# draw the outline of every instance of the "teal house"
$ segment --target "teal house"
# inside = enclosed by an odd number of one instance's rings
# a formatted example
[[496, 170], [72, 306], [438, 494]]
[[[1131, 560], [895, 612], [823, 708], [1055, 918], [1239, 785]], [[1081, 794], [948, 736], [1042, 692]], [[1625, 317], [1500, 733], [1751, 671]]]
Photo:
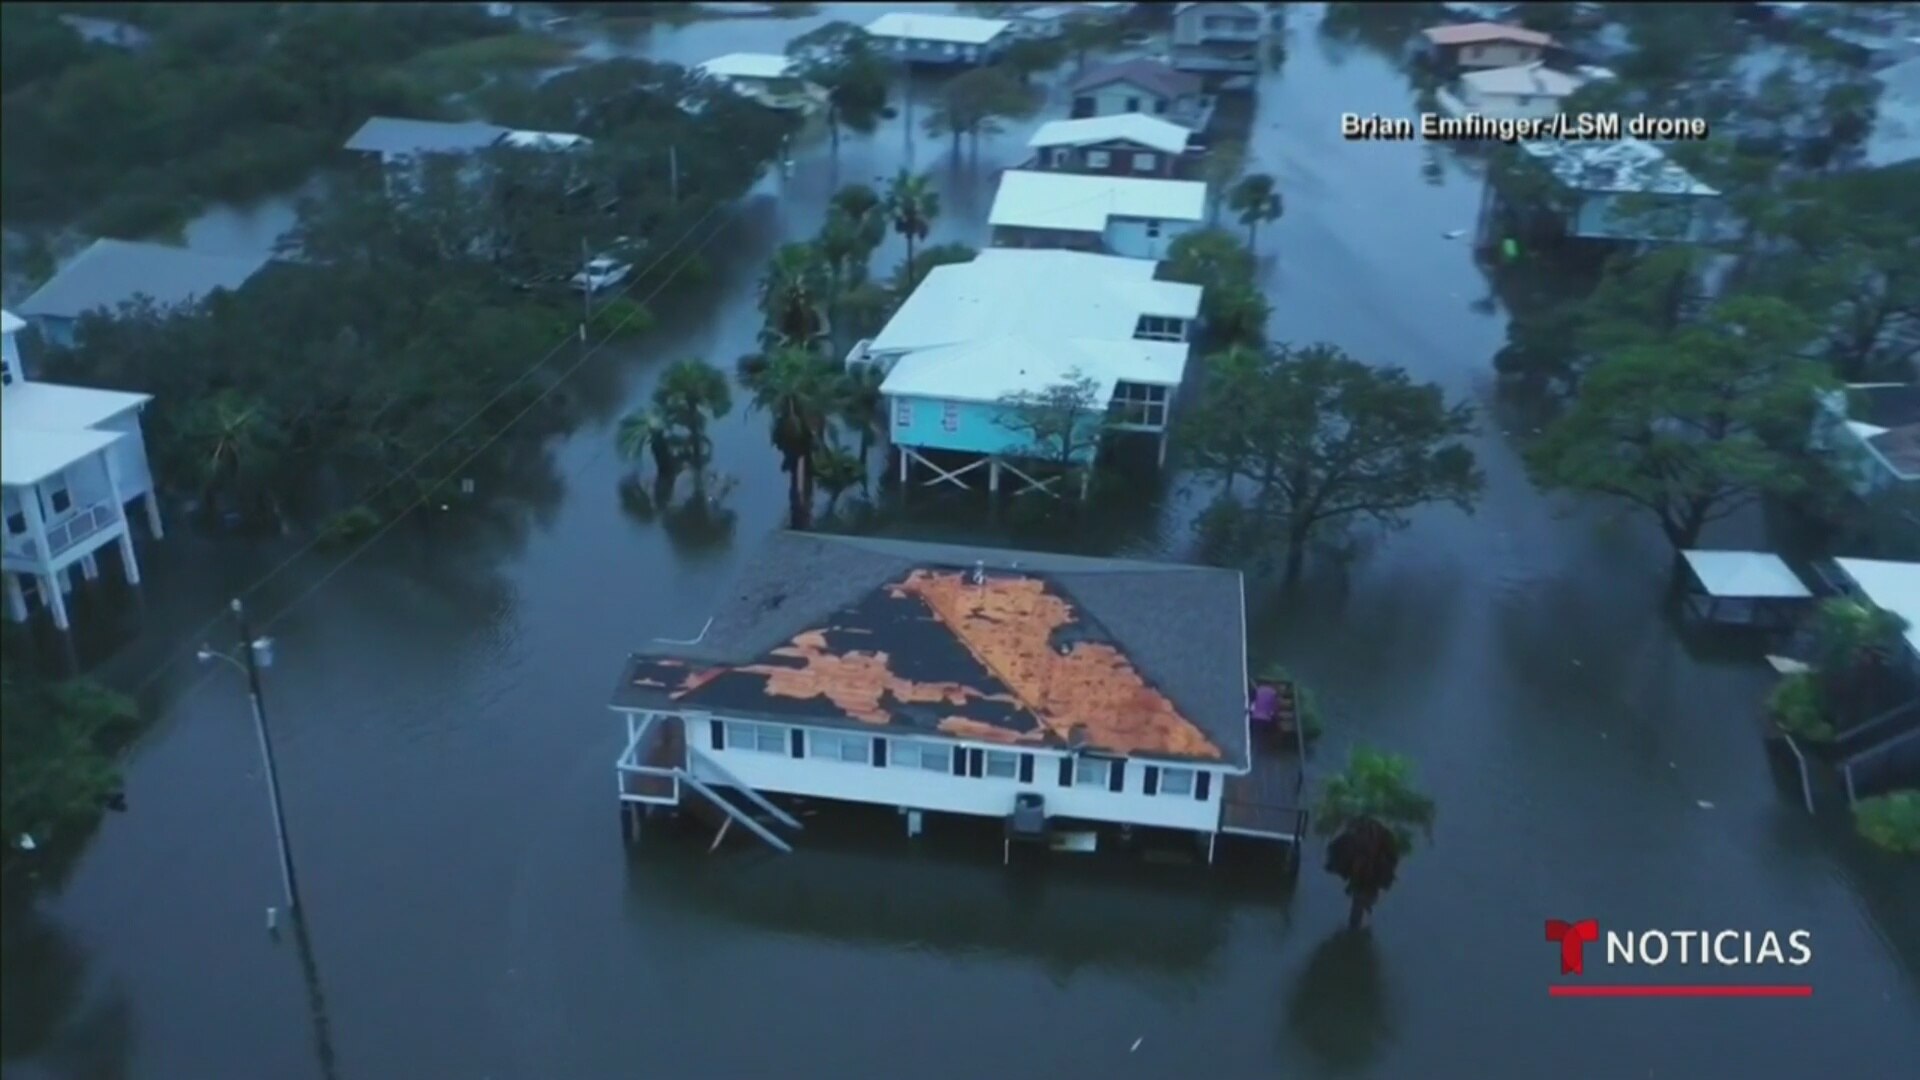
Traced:
[[874, 365], [887, 373], [882, 386], [903, 483], [911, 479], [916, 465], [933, 473], [927, 484], [947, 482], [968, 488], [968, 476], [984, 469], [988, 490], [997, 490], [1004, 471], [1034, 489], [1052, 483], [1032, 475], [1042, 463], [1061, 456], [1061, 439], [1035, 433], [1019, 401], [1083, 379], [1092, 389], [1082, 432], [1068, 441], [1074, 461], [1091, 458], [1101, 431], [1139, 432], [1158, 438], [1163, 461], [1170, 409], [1187, 369], [1189, 330], [1199, 311], [1200, 287], [1155, 280], [1153, 261], [1062, 250], [993, 248], [967, 263], [938, 267], [927, 277], [877, 337], [856, 344], [847, 363]]

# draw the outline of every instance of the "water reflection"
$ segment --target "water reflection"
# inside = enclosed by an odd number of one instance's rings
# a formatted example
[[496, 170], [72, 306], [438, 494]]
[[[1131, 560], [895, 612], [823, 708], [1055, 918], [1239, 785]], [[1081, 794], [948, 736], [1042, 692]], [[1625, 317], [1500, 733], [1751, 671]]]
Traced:
[[1295, 1043], [1306, 1048], [1323, 1066], [1335, 1073], [1351, 1073], [1368, 1067], [1392, 1038], [1388, 987], [1378, 946], [1370, 932], [1343, 930], [1326, 939], [1313, 951], [1306, 966], [1289, 991], [1286, 1004], [1287, 1026], [1293, 1039], [1283, 1041], [1283, 1047]]
[[10, 1077], [79, 1077], [115, 1080], [128, 1075], [132, 1030], [130, 1005], [118, 986], [111, 984], [88, 995], [87, 961], [74, 939], [37, 909], [22, 903], [8, 905], [3, 935], [4, 963], [0, 965], [0, 1018], [0, 1060]]

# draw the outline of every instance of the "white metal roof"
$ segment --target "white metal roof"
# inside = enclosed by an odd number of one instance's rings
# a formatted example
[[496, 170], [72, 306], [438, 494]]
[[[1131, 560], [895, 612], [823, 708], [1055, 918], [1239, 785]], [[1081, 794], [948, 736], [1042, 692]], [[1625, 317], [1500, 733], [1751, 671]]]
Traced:
[[0, 333], [10, 334], [15, 333], [26, 326], [25, 321], [9, 311], [0, 310]]
[[870, 354], [882, 355], [971, 341], [997, 333], [1052, 340], [1130, 341], [1142, 314], [1187, 319], [1197, 317], [1202, 292], [1199, 286], [1153, 280], [1154, 261], [1058, 250], [990, 248], [970, 262], [935, 268], [906, 300], [869, 347]]
[[1080, 146], [1118, 140], [1126, 140], [1168, 153], [1178, 154], [1185, 151], [1191, 132], [1184, 127], [1140, 112], [1087, 118], [1052, 121], [1041, 126], [1029, 140], [1028, 147]]
[[1920, 653], [1920, 563], [1848, 558], [1834, 560], [1872, 604], [1905, 618], [1908, 625], [1905, 636], [1910, 647]]
[[0, 486], [13, 487], [34, 484], [107, 447], [122, 437], [122, 433], [90, 429], [70, 430], [48, 430], [8, 426], [0, 429]]
[[524, 149], [553, 150], [567, 150], [591, 144], [591, 139], [580, 134], [521, 130], [506, 131], [499, 139], [499, 144]]
[[1004, 173], [990, 213], [990, 225], [1103, 233], [1111, 216], [1197, 222], [1205, 217], [1206, 184], [1200, 182], [1013, 170]]
[[1555, 70], [1537, 62], [1517, 66], [1469, 72], [1460, 77], [1462, 83], [1480, 94], [1561, 97], [1570, 95], [1584, 85], [1585, 80], [1577, 76]]
[[1617, 141], [1587, 142], [1532, 141], [1519, 144], [1525, 152], [1546, 164], [1556, 179], [1567, 187], [1590, 193], [1629, 193], [1716, 196], [1720, 192], [1696, 179], [1652, 143], [1629, 137]]
[[152, 397], [143, 393], [108, 390], [22, 380], [8, 387], [0, 399], [0, 425], [7, 429], [72, 430], [89, 428], [147, 403]]
[[1711, 596], [1734, 598], [1811, 598], [1811, 592], [1779, 556], [1766, 552], [1686, 550], [1682, 554], [1693, 573]]
[[867, 33], [878, 37], [982, 45], [992, 40], [1010, 26], [1007, 20], [948, 15], [890, 12], [878, 17], [866, 27]]
[[736, 52], [717, 57], [699, 64], [696, 69], [701, 73], [716, 78], [776, 79], [788, 76], [796, 64], [791, 58], [780, 54]]

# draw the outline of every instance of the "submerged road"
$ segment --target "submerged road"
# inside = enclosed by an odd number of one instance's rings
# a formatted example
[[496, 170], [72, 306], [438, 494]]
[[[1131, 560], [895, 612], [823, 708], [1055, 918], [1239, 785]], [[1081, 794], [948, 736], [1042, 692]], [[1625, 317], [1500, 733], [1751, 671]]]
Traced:
[[[1331, 715], [1323, 771], [1360, 740], [1411, 754], [1441, 810], [1435, 842], [1410, 859], [1368, 937], [1340, 936], [1346, 902], [1314, 850], [1292, 896], [1243, 895], [1202, 880], [1109, 882], [1065, 868], [1033, 882], [892, 847], [625, 857], [618, 839], [611, 772], [619, 726], [603, 707], [624, 652], [646, 638], [696, 633], [719, 587], [784, 513], [784, 486], [759, 418], [739, 408], [716, 430], [717, 468], [737, 478], [726, 524], [642, 521], [622, 509], [610, 423], [670, 360], [699, 355], [725, 367], [754, 343], [754, 280], [775, 245], [812, 234], [835, 182], [822, 146], [761, 187], [712, 248], [718, 285], [710, 304], [683, 304], [629, 354], [582, 372], [599, 411], [554, 450], [550, 477], [519, 496], [527, 512], [501, 527], [444, 529], [431, 543], [386, 545], [326, 583], [276, 628], [278, 663], [267, 676], [284, 790], [342, 1078], [1171, 1076], [1891, 1076], [1920, 1053], [1914, 877], [1858, 857], [1834, 822], [1812, 822], [1773, 786], [1751, 719], [1767, 681], [1753, 666], [1691, 657], [1657, 611], [1667, 556], [1640, 521], [1534, 492], [1499, 421], [1488, 362], [1505, 329], [1464, 243], [1443, 234], [1472, 225], [1478, 182], [1419, 144], [1341, 142], [1338, 113], [1409, 110], [1407, 80], [1375, 53], [1332, 46], [1298, 18], [1284, 69], [1263, 78], [1254, 154], [1286, 192], [1287, 216], [1262, 239], [1279, 340], [1334, 342], [1368, 362], [1398, 364], [1482, 405], [1488, 492], [1476, 515], [1434, 511], [1342, 572], [1319, 573], [1300, 597], [1255, 597], [1256, 641], [1316, 686]], [[130, 768], [130, 814], [112, 817], [45, 917], [56, 948], [36, 974], [67, 1012], [35, 1063], [39, 1074], [144, 1078], [319, 1076], [298, 963], [261, 931], [279, 882], [242, 686], [185, 665], [159, 684], [169, 710]], [[1558, 953], [1541, 938], [1544, 918], [1594, 918], [1609, 927], [1812, 931], [1814, 998], [1794, 1001], [1548, 1001]], [[175, 641], [273, 560], [214, 549], [179, 530], [147, 556], [149, 636]], [[979, 241], [996, 171], [1023, 156], [1024, 127], [983, 143], [978, 164], [947, 162], [944, 141], [920, 141], [915, 161], [940, 181], [945, 206], [932, 241]], [[816, 21], [762, 20], [665, 29], [630, 47], [677, 62], [778, 46]], [[899, 126], [842, 146], [840, 180], [882, 177], [901, 164]], [[1177, 502], [1146, 544], [1178, 556], [1186, 537]], [[277, 611], [314, 578], [297, 570], [256, 604]]]

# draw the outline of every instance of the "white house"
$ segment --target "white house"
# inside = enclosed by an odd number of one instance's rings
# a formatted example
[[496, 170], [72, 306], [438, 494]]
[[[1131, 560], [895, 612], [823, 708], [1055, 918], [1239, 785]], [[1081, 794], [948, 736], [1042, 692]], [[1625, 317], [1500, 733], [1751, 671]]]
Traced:
[[1258, 72], [1269, 43], [1284, 32], [1284, 4], [1258, 2], [1186, 2], [1174, 4], [1171, 57], [1174, 68], [1194, 73], [1245, 74]]
[[769, 108], [807, 112], [819, 108], [824, 102], [825, 92], [819, 87], [798, 77], [796, 60], [780, 54], [736, 52], [723, 55], [696, 65], [695, 71], [701, 76], [721, 82], [736, 92]]
[[192, 305], [220, 290], [237, 290], [271, 261], [266, 253], [247, 255], [211, 254], [168, 245], [102, 238], [76, 256], [19, 305], [18, 311], [51, 344], [72, 345], [78, 318], [87, 313], [111, 313], [143, 297], [164, 308]]
[[1856, 384], [1820, 395], [1812, 435], [1812, 447], [1830, 460], [1854, 496], [1865, 498], [1905, 485], [1920, 484], [1920, 384]]
[[1920, 675], [1920, 563], [1856, 558], [1837, 558], [1832, 561], [1846, 577], [1854, 591], [1877, 607], [1900, 616], [1908, 623], [1904, 635], [1907, 646], [1906, 667]]
[[1577, 238], [1643, 242], [1712, 242], [1725, 234], [1727, 217], [1719, 191], [1694, 177], [1653, 143], [1627, 136], [1616, 141], [1594, 142], [1529, 141], [1520, 143], [1520, 149], [1555, 181], [1563, 208], [1559, 212], [1566, 234]]
[[1135, 59], [1094, 67], [1077, 77], [1069, 87], [1071, 118], [1078, 119], [1130, 114], [1146, 114], [1187, 127], [1197, 132], [1207, 128], [1215, 102], [1205, 93], [1200, 79], [1155, 60]]
[[1555, 41], [1550, 35], [1520, 27], [1487, 22], [1432, 27], [1422, 31], [1429, 53], [1440, 62], [1466, 68], [1501, 68], [1527, 65], [1540, 61]]
[[1012, 170], [1004, 173], [988, 218], [996, 247], [1060, 247], [1154, 260], [1162, 259], [1175, 238], [1204, 224], [1208, 191], [1204, 182]]
[[1561, 112], [1565, 99], [1588, 82], [1585, 77], [1557, 70], [1537, 62], [1513, 67], [1468, 71], [1459, 78], [1456, 91], [1440, 90], [1436, 96], [1442, 108], [1453, 116], [1475, 114], [1498, 119], [1553, 116]]
[[[742, 827], [784, 851], [802, 823], [768, 795], [896, 808], [914, 835], [929, 813], [1013, 821], [1018, 806], [1044, 829], [1164, 829], [1193, 834], [1210, 856], [1219, 833], [1241, 831], [1287, 840], [1282, 833], [1244, 829], [1240, 793], [1271, 756], [1249, 733], [1243, 595], [1239, 572], [1212, 568], [787, 532], [771, 537], [696, 636], [684, 642], [660, 642], [630, 656], [611, 701], [629, 736], [616, 768], [622, 801], [632, 807], [678, 803], [688, 791], [712, 801]], [[772, 828], [755, 820], [755, 809], [772, 814]]]
[[477, 121], [449, 122], [375, 116], [368, 119], [344, 144], [348, 151], [375, 156], [383, 167], [398, 168], [414, 165], [423, 157], [442, 154], [465, 155], [496, 147], [562, 152], [582, 149], [592, 144], [590, 137], [569, 133], [519, 130]]
[[880, 16], [867, 25], [866, 32], [877, 40], [883, 53], [907, 62], [929, 64], [977, 64], [991, 61], [1015, 36], [1008, 20], [953, 15], [890, 12]]
[[[881, 391], [889, 404], [890, 440], [900, 450], [903, 481], [915, 462], [965, 488], [960, 477], [986, 464], [990, 490], [997, 490], [1002, 469], [1038, 487], [1014, 462], [1031, 457], [1030, 433], [1007, 421], [1001, 399], [1024, 392], [1041, 393], [1077, 374], [1093, 381], [1095, 402], [1091, 423], [1159, 436], [1162, 459], [1172, 400], [1185, 378], [1189, 332], [1200, 306], [1201, 287], [1155, 280], [1153, 262], [1070, 251], [989, 248], [970, 262], [940, 267], [931, 272], [875, 338], [856, 344], [848, 364], [871, 363], [887, 373]], [[945, 470], [925, 456], [931, 450], [968, 458], [964, 468]], [[1090, 438], [1073, 454], [1077, 460], [1091, 453], [1095, 440]]]
[[71, 627], [64, 595], [72, 589], [71, 569], [76, 563], [88, 580], [98, 577], [97, 552], [117, 544], [125, 579], [138, 584], [139, 570], [128, 522], [127, 505], [141, 499], [153, 537], [163, 534], [139, 418], [149, 395], [36, 382], [26, 377], [16, 336], [27, 324], [10, 312], [0, 312], [0, 330], [4, 331], [4, 383], [0, 389], [0, 511], [4, 516], [4, 577], [8, 616], [18, 622], [28, 619], [28, 594], [44, 602], [60, 630]]
[[1143, 114], [1125, 114], [1053, 121], [1042, 125], [1027, 142], [1036, 155], [1027, 168], [1168, 178], [1175, 175], [1182, 156], [1187, 152], [1192, 134], [1186, 127]]

